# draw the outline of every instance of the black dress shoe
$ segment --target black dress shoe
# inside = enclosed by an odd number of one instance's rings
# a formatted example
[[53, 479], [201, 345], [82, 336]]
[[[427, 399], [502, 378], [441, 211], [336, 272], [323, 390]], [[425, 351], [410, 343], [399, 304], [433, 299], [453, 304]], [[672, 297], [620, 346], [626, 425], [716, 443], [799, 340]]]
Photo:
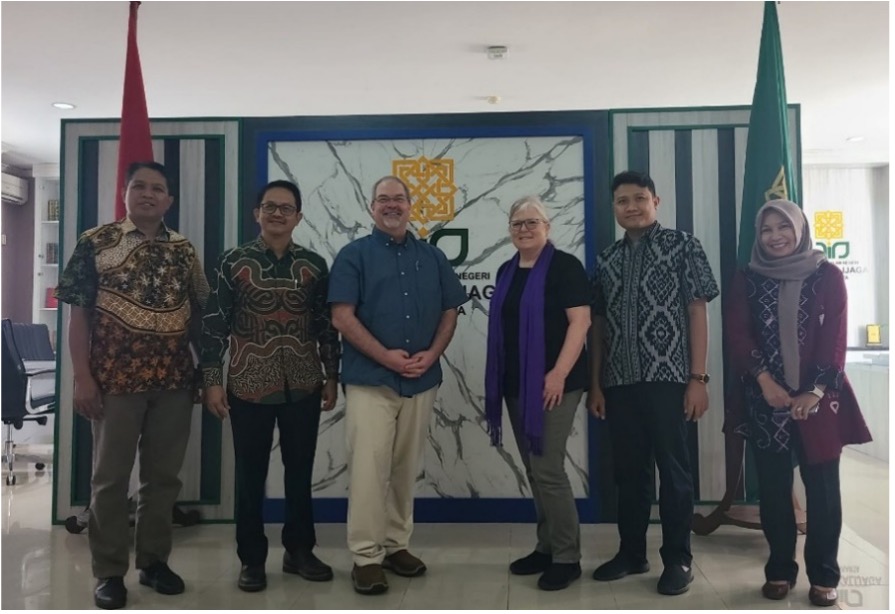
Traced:
[[628, 556], [620, 552], [614, 558], [600, 566], [594, 571], [592, 576], [594, 580], [603, 581], [612, 581], [620, 579], [628, 575], [647, 573], [650, 568], [649, 564], [645, 559], [641, 562], [632, 562]]
[[151, 587], [158, 593], [168, 595], [176, 595], [184, 592], [185, 586], [182, 578], [172, 571], [165, 562], [157, 561], [151, 565], [140, 570], [139, 577], [140, 584]]
[[693, 582], [692, 568], [677, 564], [674, 565], [666, 566], [657, 584], [657, 590], [660, 594], [667, 595], [679, 595], [689, 591], [689, 584]]
[[247, 592], [257, 592], [265, 589], [267, 585], [266, 580], [266, 574], [264, 565], [242, 565], [238, 580], [238, 588]]
[[575, 580], [581, 576], [581, 568], [579, 563], [553, 563], [541, 576], [538, 581], [538, 586], [541, 590], [550, 591], [562, 590], [566, 588]]
[[321, 561], [310, 550], [297, 550], [291, 553], [287, 551], [284, 553], [282, 570], [286, 573], [296, 574], [310, 581], [329, 581], [333, 579], [333, 573], [332, 568]]
[[102, 609], [117, 609], [125, 607], [127, 599], [127, 590], [124, 585], [122, 576], [118, 576], [99, 579], [94, 593], [95, 605]]
[[511, 563], [509, 568], [511, 573], [515, 575], [531, 575], [547, 571], [552, 562], [552, 556], [538, 551], [534, 551], [527, 556], [517, 559]]

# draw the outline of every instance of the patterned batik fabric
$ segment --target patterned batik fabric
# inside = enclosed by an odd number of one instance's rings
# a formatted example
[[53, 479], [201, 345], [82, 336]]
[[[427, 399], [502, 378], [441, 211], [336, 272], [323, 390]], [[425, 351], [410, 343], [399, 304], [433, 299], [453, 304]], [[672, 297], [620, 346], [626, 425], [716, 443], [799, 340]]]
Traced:
[[689, 323], [688, 306], [694, 300], [703, 299], [710, 301], [718, 295], [719, 291], [703, 248], [695, 237], [685, 232], [664, 228], [656, 222], [635, 245], [626, 237], [603, 251], [598, 258], [593, 279], [595, 301], [594, 312], [605, 318], [607, 327], [607, 353], [603, 363], [602, 386], [608, 387], [646, 382], [688, 383], [690, 373]]
[[[753, 354], [756, 364], [756, 371], [767, 369], [771, 376], [790, 394], [799, 392], [788, 387], [784, 375], [778, 312], [780, 281], [746, 270], [745, 275], [746, 293], [751, 319], [752, 330], [757, 331], [757, 354]], [[737, 433], [751, 439], [760, 450], [769, 449], [778, 453], [790, 451], [793, 425], [789, 408], [776, 410], [765, 401], [760, 388], [754, 377], [744, 378], [746, 393], [747, 421], [735, 429]], [[819, 270], [803, 282], [799, 303], [797, 336], [800, 349], [805, 342], [812, 305], [816, 299], [815, 289], [823, 271]]]
[[332, 325], [330, 308], [327, 303], [328, 267], [319, 255], [293, 243], [289, 245], [282, 258], [278, 258], [260, 238], [224, 253], [212, 281], [212, 291], [203, 321], [201, 362], [206, 386], [223, 385], [223, 358], [228, 347], [231, 352], [226, 386], [237, 398], [254, 403], [284, 403], [287, 389], [293, 401], [321, 387], [325, 378], [337, 378], [340, 354], [338, 334]]
[[119, 221], [88, 230], [81, 236], [56, 288], [56, 297], [66, 303], [91, 310], [90, 366], [92, 374], [104, 394], [121, 394], [194, 388], [196, 382], [189, 330], [191, 320], [199, 317], [208, 296], [209, 288], [195, 249], [186, 238], [162, 225], [156, 238], [146, 237], [127, 217]]

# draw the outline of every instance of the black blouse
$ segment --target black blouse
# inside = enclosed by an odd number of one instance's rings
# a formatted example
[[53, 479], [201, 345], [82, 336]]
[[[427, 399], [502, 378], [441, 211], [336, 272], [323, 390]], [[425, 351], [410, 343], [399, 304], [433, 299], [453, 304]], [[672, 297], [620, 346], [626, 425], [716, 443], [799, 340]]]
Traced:
[[[566, 308], [591, 305], [592, 293], [588, 278], [581, 262], [569, 253], [556, 250], [549, 266], [546, 278], [545, 317], [546, 373], [554, 368], [564, 343], [569, 324]], [[521, 297], [531, 268], [519, 268], [515, 272], [502, 309], [504, 350], [506, 365], [504, 384], [504, 396], [518, 399], [520, 382], [520, 363], [519, 334]], [[566, 379], [564, 391], [585, 390], [589, 387], [586, 351], [582, 351]], [[498, 274], [499, 276], [510, 263], [505, 263]]]

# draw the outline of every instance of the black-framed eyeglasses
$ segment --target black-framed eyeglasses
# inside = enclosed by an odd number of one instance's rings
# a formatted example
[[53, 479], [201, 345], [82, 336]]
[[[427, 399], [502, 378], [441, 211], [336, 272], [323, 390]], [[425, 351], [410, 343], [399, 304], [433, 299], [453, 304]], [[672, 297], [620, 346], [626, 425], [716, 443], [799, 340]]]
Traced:
[[533, 218], [531, 219], [519, 220], [510, 222], [509, 227], [514, 232], [518, 232], [522, 230], [523, 226], [528, 230], [535, 230], [539, 225], [548, 223], [545, 220]]
[[384, 205], [390, 203], [388, 202], [393, 202], [400, 205], [409, 202], [406, 196], [402, 194], [391, 197], [383, 195], [378, 196], [375, 200], [376, 203]]
[[266, 214], [273, 214], [279, 211], [285, 216], [290, 216], [295, 214], [298, 210], [296, 206], [289, 204], [278, 204], [271, 202], [265, 202], [260, 204], [260, 209]]

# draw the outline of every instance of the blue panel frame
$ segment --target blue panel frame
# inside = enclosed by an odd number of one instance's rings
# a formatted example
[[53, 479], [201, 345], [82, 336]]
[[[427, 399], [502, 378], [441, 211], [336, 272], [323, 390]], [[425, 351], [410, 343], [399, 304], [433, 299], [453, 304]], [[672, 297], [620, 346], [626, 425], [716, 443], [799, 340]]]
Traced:
[[[611, 200], [608, 187], [611, 176], [609, 112], [605, 111], [573, 111], [487, 114], [253, 118], [243, 119], [240, 165], [243, 175], [255, 179], [243, 183], [242, 194], [244, 203], [240, 228], [240, 243], [258, 232], [249, 204], [268, 180], [268, 147], [271, 142], [297, 141], [431, 139], [436, 138], [483, 138], [561, 136], [573, 136], [582, 138], [585, 223], [585, 246], [586, 268], [591, 271], [598, 252], [613, 242], [613, 229], [610, 225], [596, 222], [607, 219], [596, 212], [608, 210]], [[536, 518], [532, 500], [525, 498], [417, 498], [414, 515], [417, 522], [534, 522]], [[588, 417], [588, 483], [589, 497], [575, 500], [581, 521], [587, 523], [600, 522], [605, 516], [601, 510], [601, 484], [611, 477], [601, 470], [601, 441], [606, 441], [603, 422]], [[314, 498], [315, 519], [319, 522], [345, 522], [347, 513], [347, 498]], [[284, 499], [267, 499], [264, 508], [265, 522], [283, 522]]]

